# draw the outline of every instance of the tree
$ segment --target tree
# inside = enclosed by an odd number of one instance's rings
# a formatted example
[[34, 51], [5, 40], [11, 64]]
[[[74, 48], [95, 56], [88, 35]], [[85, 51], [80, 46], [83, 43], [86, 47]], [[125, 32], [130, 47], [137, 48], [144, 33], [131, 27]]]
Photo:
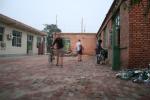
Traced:
[[50, 25], [48, 24], [43, 25], [46, 27], [42, 30], [47, 33], [49, 34], [47, 35], [50, 35], [54, 32], [61, 32], [61, 30], [56, 26], [58, 25], [52, 24]]
[[47, 33], [48, 37], [47, 35], [47, 49], [48, 53], [50, 50], [49, 46], [53, 45], [52, 44], [53, 39], [52, 36], [53, 32], [61, 32], [61, 29], [58, 28], [57, 25], [53, 24], [48, 25], [50, 24], [44, 24], [45, 28], [42, 30]]

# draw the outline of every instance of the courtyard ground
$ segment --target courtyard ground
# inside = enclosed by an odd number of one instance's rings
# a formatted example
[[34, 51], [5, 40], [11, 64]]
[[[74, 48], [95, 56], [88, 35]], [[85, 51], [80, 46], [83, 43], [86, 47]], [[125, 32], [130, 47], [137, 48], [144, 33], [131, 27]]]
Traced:
[[84, 58], [83, 62], [77, 62], [75, 57], [65, 57], [64, 67], [62, 68], [58, 66], [50, 65], [47, 60], [47, 56], [45, 55], [43, 56], [34, 56], [12, 57], [6, 57], [0, 58], [0, 100], [150, 100], [150, 86], [149, 86], [142, 84], [137, 84], [133, 83], [130, 81], [126, 81], [118, 79], [116, 79], [115, 75], [117, 72], [111, 70], [111, 67], [104, 65], [96, 65], [95, 62], [95, 57], [88, 56], [84, 56]]

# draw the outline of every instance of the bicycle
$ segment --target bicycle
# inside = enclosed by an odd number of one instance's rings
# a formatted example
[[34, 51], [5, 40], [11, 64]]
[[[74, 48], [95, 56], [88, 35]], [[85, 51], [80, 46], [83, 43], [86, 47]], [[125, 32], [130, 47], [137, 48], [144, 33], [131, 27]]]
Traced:
[[53, 60], [55, 60], [54, 53], [54, 48], [52, 48], [51, 47], [50, 52], [48, 55], [48, 60], [49, 64], [53, 64]]
[[107, 51], [103, 49], [102, 50], [101, 49], [97, 55], [96, 54], [97, 58], [97, 64], [101, 64], [99, 63], [103, 61], [104, 62], [106, 60], [107, 56]]
[[100, 63], [104, 58], [101, 52], [98, 54], [97, 55], [97, 64], [101, 64]]

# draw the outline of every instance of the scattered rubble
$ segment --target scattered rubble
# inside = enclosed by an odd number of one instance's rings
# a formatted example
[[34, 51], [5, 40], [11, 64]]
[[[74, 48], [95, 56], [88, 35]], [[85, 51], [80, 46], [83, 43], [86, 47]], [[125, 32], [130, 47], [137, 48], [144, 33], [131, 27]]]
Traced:
[[116, 77], [124, 80], [132, 80], [132, 82], [137, 83], [142, 83], [149, 84], [150, 86], [150, 64], [149, 67], [144, 69], [129, 69], [123, 70], [116, 74]]

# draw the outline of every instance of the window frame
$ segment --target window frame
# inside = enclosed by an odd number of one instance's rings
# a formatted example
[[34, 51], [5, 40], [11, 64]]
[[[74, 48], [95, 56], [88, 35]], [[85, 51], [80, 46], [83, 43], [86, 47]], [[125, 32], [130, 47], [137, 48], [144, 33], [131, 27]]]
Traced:
[[22, 47], [22, 32], [16, 31], [18, 30], [13, 30], [12, 33], [13, 37], [12, 42], [12, 46], [15, 47]]
[[0, 37], [1, 35], [0, 41], [4, 41], [4, 34], [5, 28], [1, 26], [0, 27], [1, 29], [2, 27], [2, 32], [0, 32]]

